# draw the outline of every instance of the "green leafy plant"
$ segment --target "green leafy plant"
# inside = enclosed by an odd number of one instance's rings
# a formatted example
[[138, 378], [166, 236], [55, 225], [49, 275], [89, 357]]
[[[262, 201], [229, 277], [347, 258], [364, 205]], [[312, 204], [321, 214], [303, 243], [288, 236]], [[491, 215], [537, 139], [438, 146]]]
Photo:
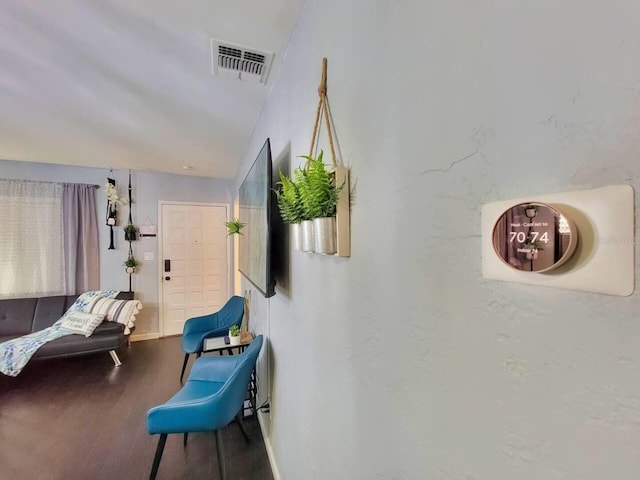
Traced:
[[128, 241], [135, 241], [136, 237], [137, 229], [133, 224], [129, 223], [123, 228], [125, 236], [125, 240]]
[[239, 218], [237, 218], [233, 220], [228, 222], [225, 222], [225, 226], [227, 227], [228, 235], [238, 234], [242, 235], [241, 230], [247, 224], [240, 222]]
[[129, 256], [126, 260], [123, 265], [126, 267], [130, 267], [134, 268], [139, 265], [139, 263], [133, 256]]
[[308, 156], [300, 156], [308, 160], [306, 168], [297, 168], [294, 172], [294, 181], [298, 188], [305, 216], [308, 218], [330, 217], [335, 215], [340, 192], [344, 185], [337, 186], [334, 173], [329, 171], [323, 161], [323, 151], [315, 158]]
[[285, 175], [280, 170], [279, 174], [280, 180], [277, 184], [278, 188], [274, 189], [276, 196], [279, 209], [282, 220], [286, 223], [293, 224], [300, 223], [301, 221], [311, 219], [305, 216], [305, 211], [300, 196], [300, 191], [295, 181]]
[[240, 329], [238, 326], [234, 325], [229, 328], [229, 335], [235, 337], [240, 335]]

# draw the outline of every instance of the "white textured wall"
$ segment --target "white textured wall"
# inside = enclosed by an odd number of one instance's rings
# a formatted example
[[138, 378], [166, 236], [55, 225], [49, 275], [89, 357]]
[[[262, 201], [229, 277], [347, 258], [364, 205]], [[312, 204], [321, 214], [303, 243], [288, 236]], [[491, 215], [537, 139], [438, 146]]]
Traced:
[[557, 1], [465, 0], [434, 1], [308, 0], [248, 152], [244, 172], [268, 135], [276, 157], [290, 146], [294, 167], [310, 143], [322, 56], [329, 58], [329, 95], [345, 163], [351, 167], [355, 190], [352, 220], [352, 258], [338, 259], [292, 251], [290, 295], [279, 293], [268, 301], [253, 293], [252, 327], [271, 335], [272, 416], [266, 432], [282, 479], [409, 479], [486, 480], [639, 478], [640, 466], [640, 301], [637, 294], [624, 298], [489, 281], [481, 276], [480, 211], [484, 202], [625, 182], [638, 188], [640, 168], [640, 7], [636, 0], [580, 0]]
[[[100, 246], [101, 289], [119, 289], [125, 291], [129, 289], [129, 277], [124, 270], [123, 264], [128, 254], [128, 242], [125, 241], [122, 227], [127, 221], [129, 211], [127, 206], [120, 210], [118, 220], [119, 226], [114, 228], [114, 250], [109, 250], [109, 228], [105, 225], [106, 201], [105, 187], [109, 173], [109, 168], [102, 169], [29, 162], [0, 160], [0, 178], [10, 178], [62, 182], [95, 184], [101, 187], [96, 194], [99, 224]], [[232, 181], [153, 173], [133, 172], [132, 180], [133, 210], [133, 222], [138, 226], [148, 220], [158, 226], [158, 201], [228, 203], [232, 201], [229, 191]], [[158, 285], [160, 274], [158, 267], [158, 237], [140, 239], [133, 243], [134, 255], [141, 264], [132, 278], [132, 289], [136, 292], [136, 296], [143, 304], [143, 309], [136, 319], [136, 335], [157, 333], [159, 329], [158, 294]], [[127, 195], [128, 171], [114, 170], [113, 176], [116, 180], [119, 191]], [[154, 257], [153, 261], [144, 261], [144, 252], [152, 252]]]

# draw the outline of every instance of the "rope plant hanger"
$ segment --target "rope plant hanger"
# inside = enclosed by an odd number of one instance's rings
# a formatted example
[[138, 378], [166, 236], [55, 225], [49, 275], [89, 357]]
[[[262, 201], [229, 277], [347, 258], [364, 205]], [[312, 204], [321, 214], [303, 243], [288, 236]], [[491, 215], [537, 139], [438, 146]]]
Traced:
[[132, 203], [131, 170], [129, 172], [128, 195], [128, 203], [129, 207], [128, 224], [124, 227], [125, 239], [129, 244], [128, 257], [125, 262], [125, 270], [129, 276], [129, 292], [132, 292], [132, 275], [135, 271], [138, 263], [134, 256], [132, 245], [132, 242], [136, 240], [136, 234], [137, 230], [132, 221]]
[[[308, 157], [312, 157], [316, 151], [319, 141], [321, 121], [322, 116], [325, 121], [332, 159], [332, 164], [335, 169], [338, 166], [332, 131], [335, 130], [330, 112], [329, 104], [327, 94], [327, 58], [323, 58], [322, 63], [322, 71], [321, 82], [318, 88], [319, 101], [318, 103], [310, 148]], [[306, 163], [308, 168], [309, 161]]]
[[117, 193], [116, 182], [114, 178], [111, 178], [113, 174], [113, 169], [110, 169], [109, 177], [107, 179], [107, 199], [106, 224], [110, 229], [110, 243], [108, 249], [115, 249], [114, 244], [113, 228], [117, 223], [117, 207], [120, 202]]
[[136, 240], [136, 236], [137, 230], [132, 221], [132, 196], [131, 175], [131, 171], [129, 171], [128, 195], [129, 213], [128, 218], [128, 222], [124, 230], [125, 236], [125, 240], [130, 242]]
[[[350, 238], [349, 171], [341, 162], [336, 152], [337, 137], [327, 95], [327, 58], [323, 58], [321, 80], [318, 90], [319, 98], [309, 152], [305, 169], [309, 176], [313, 176], [312, 169], [324, 170], [324, 164], [322, 163], [323, 151], [318, 156], [317, 152], [323, 120], [326, 128], [333, 170], [332, 175], [332, 181], [337, 199], [335, 206], [335, 221], [335, 254], [339, 256], [350, 257]], [[318, 236], [316, 233], [316, 241]]]

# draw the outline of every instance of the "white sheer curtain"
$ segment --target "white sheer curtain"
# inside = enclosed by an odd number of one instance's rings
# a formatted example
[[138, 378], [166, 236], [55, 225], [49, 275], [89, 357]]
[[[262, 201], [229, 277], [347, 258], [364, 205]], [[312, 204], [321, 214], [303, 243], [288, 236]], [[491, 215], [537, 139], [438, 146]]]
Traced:
[[34, 297], [80, 293], [99, 289], [99, 247], [97, 214], [94, 185], [74, 184], [0, 179], [0, 298]]
[[65, 294], [64, 244], [63, 233], [63, 210], [62, 205], [63, 185], [56, 183], [0, 179], [0, 298], [30, 297]]

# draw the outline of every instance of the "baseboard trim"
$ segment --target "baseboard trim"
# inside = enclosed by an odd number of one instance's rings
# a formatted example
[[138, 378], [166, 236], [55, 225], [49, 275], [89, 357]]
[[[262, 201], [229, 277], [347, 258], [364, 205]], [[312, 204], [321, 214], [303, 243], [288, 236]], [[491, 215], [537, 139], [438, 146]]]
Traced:
[[155, 333], [150, 333], [134, 335], [132, 334], [130, 339], [132, 343], [133, 342], [149, 340], [157, 339], [161, 338], [158, 332]]
[[266, 429], [264, 422], [263, 424], [262, 415], [263, 415], [260, 411], [258, 414], [258, 419], [261, 429], [263, 439], [271, 468], [274, 480], [282, 480], [276, 463], [275, 457], [270, 439], [263, 434]]

